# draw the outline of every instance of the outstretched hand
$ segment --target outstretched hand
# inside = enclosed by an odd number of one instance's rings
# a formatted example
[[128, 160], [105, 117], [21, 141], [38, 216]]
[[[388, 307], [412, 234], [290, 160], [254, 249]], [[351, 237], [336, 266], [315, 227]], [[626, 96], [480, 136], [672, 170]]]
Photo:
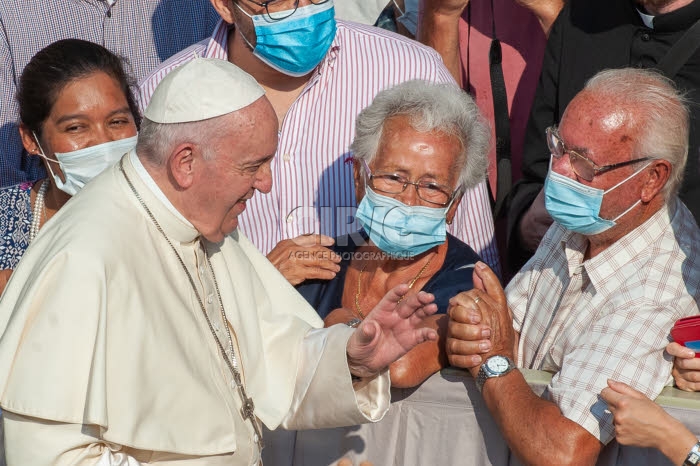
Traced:
[[423, 327], [423, 320], [437, 311], [437, 305], [433, 303], [434, 295], [424, 292], [408, 295], [409, 287], [404, 283], [390, 290], [360, 324], [347, 343], [348, 365], [352, 374], [359, 377], [372, 377], [408, 352], [417, 345], [425, 341], [437, 339], [437, 333], [434, 329]]

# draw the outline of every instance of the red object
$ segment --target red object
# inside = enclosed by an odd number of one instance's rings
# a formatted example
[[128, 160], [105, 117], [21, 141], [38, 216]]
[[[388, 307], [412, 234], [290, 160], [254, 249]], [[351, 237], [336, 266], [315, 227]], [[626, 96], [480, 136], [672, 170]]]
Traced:
[[700, 315], [683, 318], [677, 321], [671, 331], [671, 335], [674, 341], [687, 347], [696, 352], [696, 358], [700, 357]]

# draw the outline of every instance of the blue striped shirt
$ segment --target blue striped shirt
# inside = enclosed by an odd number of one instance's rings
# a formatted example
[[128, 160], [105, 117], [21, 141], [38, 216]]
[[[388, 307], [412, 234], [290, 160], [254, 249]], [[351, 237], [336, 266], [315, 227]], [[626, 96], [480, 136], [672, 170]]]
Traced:
[[0, 8], [0, 188], [46, 176], [38, 157], [27, 157], [23, 150], [18, 131], [18, 108], [15, 96], [17, 83], [26, 64], [39, 50], [60, 39], [79, 38], [100, 44], [128, 60], [128, 69], [137, 82], [142, 80], [162, 62], [179, 51], [209, 36], [220, 18], [208, 0], [118, 0], [110, 2], [103, 0], [1, 0]]

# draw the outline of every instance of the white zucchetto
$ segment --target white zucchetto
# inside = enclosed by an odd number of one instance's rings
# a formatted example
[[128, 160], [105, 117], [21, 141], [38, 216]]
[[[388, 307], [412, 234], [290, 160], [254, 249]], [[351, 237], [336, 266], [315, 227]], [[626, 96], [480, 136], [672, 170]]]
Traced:
[[167, 124], [200, 121], [224, 115], [241, 109], [253, 103], [266, 93], [254, 78], [235, 65], [225, 60], [197, 57], [169, 73], [157, 86], [143, 115], [153, 122]]

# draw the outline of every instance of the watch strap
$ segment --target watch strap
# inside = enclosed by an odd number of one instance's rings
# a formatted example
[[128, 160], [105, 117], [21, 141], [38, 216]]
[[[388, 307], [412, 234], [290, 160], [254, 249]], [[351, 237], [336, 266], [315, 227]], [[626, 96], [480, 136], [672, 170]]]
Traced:
[[698, 466], [700, 463], [700, 442], [697, 442], [691, 449], [682, 466]]

